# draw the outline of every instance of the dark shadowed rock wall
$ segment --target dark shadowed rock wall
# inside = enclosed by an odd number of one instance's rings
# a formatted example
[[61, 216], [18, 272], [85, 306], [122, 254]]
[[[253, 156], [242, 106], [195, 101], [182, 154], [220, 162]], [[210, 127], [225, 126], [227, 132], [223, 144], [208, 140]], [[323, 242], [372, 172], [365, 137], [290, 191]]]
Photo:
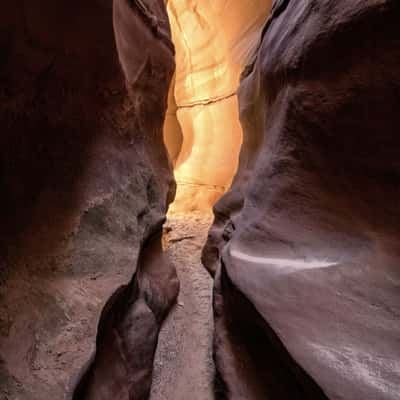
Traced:
[[216, 321], [215, 348], [220, 398], [233, 399], [354, 399], [395, 400], [400, 394], [400, 210], [399, 110], [400, 106], [400, 7], [396, 0], [365, 0], [361, 1], [329, 0], [276, 1], [254, 62], [243, 73], [239, 96], [241, 121], [244, 133], [239, 170], [230, 191], [215, 206], [216, 218], [203, 253], [203, 261], [216, 278], [214, 304]]
[[[80, 398], [106, 399], [110, 389], [104, 381], [104, 365], [108, 370], [114, 399], [142, 398], [149, 389], [152, 359], [160, 323], [179, 290], [175, 272], [161, 251], [159, 237], [167, 205], [174, 195], [173, 178], [162, 140], [162, 129], [167, 101], [168, 87], [174, 71], [174, 52], [169, 37], [169, 25], [163, 1], [115, 1], [107, 0], [95, 0], [91, 2], [38, 0], [3, 3], [0, 16], [0, 182], [2, 189], [0, 200], [0, 398], [36, 400], [69, 398], [79, 381]], [[115, 303], [122, 304], [116, 313]]]

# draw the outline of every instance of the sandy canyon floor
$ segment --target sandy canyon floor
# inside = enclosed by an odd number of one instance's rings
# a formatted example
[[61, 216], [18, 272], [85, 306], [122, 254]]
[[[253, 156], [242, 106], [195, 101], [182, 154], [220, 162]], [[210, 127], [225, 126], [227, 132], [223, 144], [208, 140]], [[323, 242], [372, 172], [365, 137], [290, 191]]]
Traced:
[[208, 273], [202, 265], [200, 260], [202, 248], [206, 240], [209, 227], [212, 221], [212, 214], [196, 213], [177, 213], [169, 214], [164, 234], [164, 247], [169, 251], [171, 260], [175, 264], [179, 278], [181, 287], [177, 303], [165, 321], [161, 330], [155, 360], [151, 400], [213, 400], [213, 389], [214, 367], [212, 359], [212, 337], [213, 329], [212, 306], [212, 280]]

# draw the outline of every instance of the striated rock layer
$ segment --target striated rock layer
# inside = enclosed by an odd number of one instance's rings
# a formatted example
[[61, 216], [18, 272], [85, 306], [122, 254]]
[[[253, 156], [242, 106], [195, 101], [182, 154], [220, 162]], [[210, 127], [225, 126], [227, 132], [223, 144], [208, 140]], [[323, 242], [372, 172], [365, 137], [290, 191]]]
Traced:
[[167, 8], [171, 23], [172, 37], [176, 47], [176, 60], [177, 64], [175, 84], [171, 89], [168, 118], [165, 129], [166, 141], [175, 164], [175, 175], [177, 182], [177, 195], [173, 207], [180, 210], [209, 209], [230, 185], [237, 168], [238, 156], [242, 138], [242, 132], [239, 120], [236, 92], [241, 71], [259, 42], [260, 33], [270, 7], [270, 1], [260, 0], [243, 1], [201, 0], [169, 0]]
[[214, 309], [216, 322], [215, 339], [215, 357], [219, 374], [219, 397], [229, 399], [354, 399], [395, 400], [400, 394], [400, 281], [399, 258], [400, 212], [399, 111], [400, 103], [400, 6], [396, 0], [339, 1], [335, 0], [285, 0], [275, 2], [271, 17], [265, 27], [255, 62], [244, 71], [239, 93], [240, 115], [244, 136], [239, 169], [231, 189], [215, 206], [216, 218], [203, 253], [203, 262], [215, 276]]
[[0, 399], [37, 400], [70, 398], [79, 381], [75, 399], [116, 399], [145, 398], [149, 392], [152, 362], [159, 325], [178, 292], [177, 275], [165, 255], [161, 254], [160, 235], [167, 204], [173, 197], [174, 187], [172, 174], [162, 140], [162, 128], [166, 109], [168, 88], [174, 71], [174, 55], [164, 1], [135, 1], [115, 0], [113, 22], [113, 1], [97, 0], [91, 2], [39, 0], [35, 2], [5, 2], [0, 17], [0, 142], [0, 179], [3, 190], [0, 202]]

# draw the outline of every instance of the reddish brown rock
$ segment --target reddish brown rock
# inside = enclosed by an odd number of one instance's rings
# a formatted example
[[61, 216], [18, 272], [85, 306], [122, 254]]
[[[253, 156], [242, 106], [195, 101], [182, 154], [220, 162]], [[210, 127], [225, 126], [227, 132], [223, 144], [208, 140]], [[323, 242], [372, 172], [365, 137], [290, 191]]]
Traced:
[[202, 258], [211, 272], [217, 271], [215, 296], [216, 336], [216, 359], [221, 385], [221, 398], [242, 399], [354, 399], [395, 400], [400, 394], [400, 273], [399, 267], [400, 201], [399, 125], [400, 89], [400, 7], [396, 0], [340, 1], [275, 1], [271, 18], [264, 29], [262, 42], [255, 61], [243, 74], [239, 97], [241, 120], [244, 132], [239, 171], [230, 192], [215, 206], [216, 220]]
[[[113, 22], [113, 1], [97, 0], [90, 2], [41, 0], [37, 2], [5, 2], [0, 17], [0, 179], [3, 190], [0, 201], [1, 224], [0, 307], [0, 398], [36, 400], [68, 398], [90, 363], [88, 374], [103, 378], [105, 356], [115, 361], [110, 372], [109, 386], [119, 384], [113, 398], [145, 397], [149, 389], [152, 360], [159, 324], [177, 294], [178, 285], [174, 270], [161, 254], [159, 238], [167, 204], [173, 198], [174, 184], [162, 139], [162, 127], [166, 109], [168, 88], [174, 69], [174, 56], [163, 1], [143, 2], [116, 0]], [[109, 388], [93, 387], [91, 380], [85, 387], [85, 398], [102, 399]], [[130, 299], [117, 313], [112, 303]], [[130, 378], [120, 373], [129, 364]], [[145, 254], [150, 246], [153, 252], [151, 261]], [[116, 342], [120, 347], [117, 355], [114, 351]], [[159, 271], [154, 272], [154, 258]]]

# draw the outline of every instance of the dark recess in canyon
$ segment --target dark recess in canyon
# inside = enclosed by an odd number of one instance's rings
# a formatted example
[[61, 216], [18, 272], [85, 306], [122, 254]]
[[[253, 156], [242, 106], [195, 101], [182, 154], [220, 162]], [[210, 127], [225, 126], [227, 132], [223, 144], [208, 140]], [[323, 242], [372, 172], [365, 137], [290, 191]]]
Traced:
[[[399, 156], [400, 62], [400, 3], [396, 0], [93, 0], [90, 4], [80, 1], [23, 0], [3, 3], [0, 18], [0, 183], [3, 188], [0, 203], [0, 400], [76, 400], [146, 400], [154, 393], [155, 356], [164, 320], [178, 307], [190, 307], [176, 304], [180, 288], [174, 257], [180, 252], [202, 252], [202, 262], [213, 280], [213, 356], [215, 367], [214, 398], [228, 400], [305, 399], [398, 400], [400, 391], [400, 160]], [[200, 216], [213, 205], [214, 218], [204, 248], [195, 236], [210, 220]], [[168, 209], [182, 214], [166, 227], [173, 230], [166, 248], [165, 224]], [[209, 284], [196, 285], [210, 294]], [[180, 264], [193, 254], [180, 254]], [[190, 259], [192, 271], [199, 264]]]

